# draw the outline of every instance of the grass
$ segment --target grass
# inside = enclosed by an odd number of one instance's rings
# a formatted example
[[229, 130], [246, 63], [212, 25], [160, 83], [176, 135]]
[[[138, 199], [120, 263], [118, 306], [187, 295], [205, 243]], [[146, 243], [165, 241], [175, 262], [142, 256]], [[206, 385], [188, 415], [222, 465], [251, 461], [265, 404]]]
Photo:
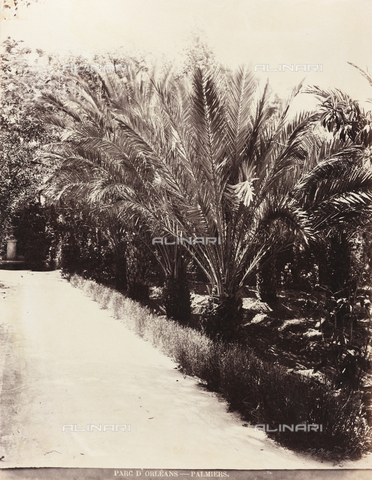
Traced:
[[149, 308], [145, 307], [110, 288], [74, 275], [70, 280], [73, 286], [80, 288], [102, 306], [112, 310], [116, 318], [141, 337], [150, 342], [178, 363], [183, 373], [192, 376], [198, 377], [207, 388], [221, 394], [228, 402], [230, 409], [240, 413], [242, 420], [254, 425], [265, 424], [274, 430], [280, 424], [321, 424], [324, 432], [276, 432], [267, 434], [281, 445], [328, 461], [356, 460], [369, 451], [371, 446], [371, 430], [368, 425], [366, 411], [361, 392], [346, 392], [339, 389], [330, 381], [324, 383], [298, 375], [279, 365], [258, 359], [248, 348], [242, 345], [214, 342], [203, 334], [189, 327], [183, 327], [174, 321], [153, 313]]

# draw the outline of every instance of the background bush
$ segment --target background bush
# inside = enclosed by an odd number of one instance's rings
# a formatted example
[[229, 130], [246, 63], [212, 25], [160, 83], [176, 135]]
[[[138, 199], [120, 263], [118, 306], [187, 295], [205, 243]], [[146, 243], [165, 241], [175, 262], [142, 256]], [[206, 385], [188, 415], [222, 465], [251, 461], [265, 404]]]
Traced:
[[17, 240], [17, 254], [24, 256], [27, 268], [34, 270], [42, 270], [55, 268], [57, 259], [57, 251], [59, 239], [59, 232], [57, 224], [57, 215], [53, 206], [43, 206], [38, 200], [30, 203], [25, 207], [13, 218], [14, 234]]

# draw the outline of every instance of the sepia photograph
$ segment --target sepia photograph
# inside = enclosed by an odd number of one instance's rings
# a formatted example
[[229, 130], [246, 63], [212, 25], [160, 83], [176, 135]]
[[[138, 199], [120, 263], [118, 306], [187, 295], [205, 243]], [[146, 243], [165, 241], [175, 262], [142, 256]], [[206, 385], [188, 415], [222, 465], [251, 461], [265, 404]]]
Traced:
[[368, 479], [372, 476], [372, 28], [372, 3], [368, 0], [85, 0], [0, 0], [0, 478], [6, 480], [112, 479], [219, 478], [246, 480]]

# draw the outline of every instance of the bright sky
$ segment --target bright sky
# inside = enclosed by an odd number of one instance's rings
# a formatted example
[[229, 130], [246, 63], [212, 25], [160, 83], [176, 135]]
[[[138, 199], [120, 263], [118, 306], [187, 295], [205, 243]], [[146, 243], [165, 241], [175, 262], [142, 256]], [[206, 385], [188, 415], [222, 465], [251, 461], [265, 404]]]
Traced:
[[279, 94], [284, 95], [305, 77], [308, 84], [337, 87], [365, 104], [365, 100], [372, 96], [372, 88], [359, 72], [349, 65], [348, 61], [372, 72], [372, 0], [181, 0], [41, 0], [41, 3], [22, 9], [18, 19], [1, 21], [1, 40], [8, 36], [24, 40], [28, 46], [63, 52], [70, 50], [86, 54], [120, 48], [148, 52], [158, 56], [164, 55], [174, 59], [179, 58], [191, 43], [192, 34], [201, 32], [219, 60], [232, 67], [244, 63], [255, 65], [267, 65], [272, 70], [281, 65], [322, 65], [322, 72], [258, 72], [260, 78], [268, 77], [273, 87]]

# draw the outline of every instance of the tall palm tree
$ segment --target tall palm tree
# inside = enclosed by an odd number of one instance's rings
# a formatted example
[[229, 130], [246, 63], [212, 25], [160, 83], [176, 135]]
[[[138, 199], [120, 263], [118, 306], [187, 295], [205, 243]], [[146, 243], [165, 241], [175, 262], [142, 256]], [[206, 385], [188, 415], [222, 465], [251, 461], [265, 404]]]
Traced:
[[[61, 128], [65, 136], [62, 142], [49, 145], [43, 152], [43, 157], [61, 166], [43, 187], [44, 194], [54, 201], [65, 199], [88, 202], [103, 224], [102, 219], [114, 218], [126, 228], [135, 234], [137, 239], [153, 252], [163, 270], [166, 280], [166, 308], [169, 316], [186, 322], [190, 314], [190, 294], [185, 280], [187, 261], [184, 249], [177, 245], [173, 246], [152, 245], [151, 239], [146, 233], [144, 228], [156, 234], [163, 233], [168, 235], [175, 230], [172, 219], [164, 216], [160, 204], [162, 200], [154, 186], [159, 180], [152, 164], [144, 155], [133, 156], [133, 147], [126, 140], [115, 118], [115, 113], [119, 107], [128, 113], [133, 129], [141, 129], [142, 122], [148, 128], [153, 128], [149, 105], [153, 105], [152, 95], [155, 91], [151, 83], [143, 81], [141, 70], [137, 71], [134, 65], [128, 71], [129, 78], [120, 84], [113, 82], [109, 75], [102, 77], [103, 96], [99, 87], [92, 91], [91, 86], [78, 77], [73, 78], [78, 81], [80, 90], [67, 101], [52, 95], [46, 95], [41, 99], [54, 109], [54, 114], [48, 116], [44, 119]], [[170, 291], [175, 298], [167, 300]], [[158, 206], [154, 200], [158, 196]]]
[[[298, 238], [305, 243], [316, 239], [316, 233], [331, 223], [355, 217], [370, 206], [372, 177], [367, 171], [354, 172], [350, 179], [348, 168], [336, 169], [350, 156], [356, 155], [355, 150], [347, 149], [341, 156], [322, 144], [316, 131], [317, 113], [300, 113], [289, 120], [288, 111], [292, 100], [301, 88], [296, 89], [288, 101], [275, 107], [271, 104], [268, 84], [260, 91], [251, 72], [243, 67], [232, 73], [219, 67], [214, 69], [196, 67], [191, 80], [173, 77], [170, 70], [158, 76], [132, 73], [124, 80], [109, 74], [101, 78], [105, 95], [101, 98], [81, 81], [79, 93], [66, 105], [50, 95], [43, 99], [65, 113], [66, 119], [55, 116], [50, 119], [65, 130], [65, 141], [48, 149], [47, 156], [61, 160], [61, 168], [50, 180], [47, 192], [55, 198], [81, 194], [93, 204], [116, 210], [118, 216], [136, 218], [145, 224], [157, 238], [166, 234], [175, 237], [216, 237], [220, 240], [214, 244], [186, 243], [184, 247], [203, 270], [218, 299], [212, 314], [229, 337], [230, 326], [239, 324], [241, 316], [241, 297], [246, 281]], [[180, 248], [163, 248], [162, 253], [173, 270], [177, 264], [172, 258], [182, 255]]]

